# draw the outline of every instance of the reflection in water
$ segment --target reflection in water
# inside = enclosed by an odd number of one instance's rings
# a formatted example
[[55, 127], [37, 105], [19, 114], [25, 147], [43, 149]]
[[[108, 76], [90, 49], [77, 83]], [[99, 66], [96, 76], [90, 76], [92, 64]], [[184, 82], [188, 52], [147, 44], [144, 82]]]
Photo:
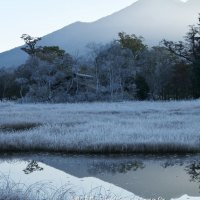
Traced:
[[[191, 180], [189, 181], [194, 182], [199, 182], [200, 184], [200, 163], [193, 163], [187, 166], [186, 167], [185, 169], [188, 174], [189, 175]], [[200, 189], [200, 186], [199, 187]]]
[[23, 170], [25, 174], [30, 174], [35, 171], [42, 171], [43, 169], [43, 168], [39, 166], [37, 162], [33, 160], [34, 161], [29, 161], [31, 162], [27, 165], [26, 169]]
[[124, 174], [130, 171], [137, 171], [139, 169], [141, 170], [145, 168], [144, 162], [135, 160], [136, 161], [127, 161], [122, 163], [118, 163], [100, 162], [96, 163], [88, 169], [89, 174], [93, 175], [105, 173], [109, 173], [113, 174], [120, 173]]
[[[44, 171], [40, 173], [34, 173], [29, 176], [35, 177], [35, 182], [37, 182], [37, 176], [42, 176], [48, 171], [42, 164], [53, 167], [55, 169], [64, 172], [80, 179], [87, 177], [94, 177], [108, 183], [111, 183], [146, 199], [158, 199], [158, 197], [162, 197], [168, 200], [173, 198], [177, 198], [185, 194], [192, 196], [200, 196], [200, 155], [187, 155], [183, 156], [171, 155], [162, 156], [144, 155], [118, 155], [120, 156], [112, 155], [107, 156], [93, 155], [72, 155], [50, 154], [40, 154], [38, 155], [19, 155], [11, 156], [10, 158], [1, 156], [0, 161], [0, 169], [1, 167], [1, 162], [8, 161], [8, 162], [13, 161], [13, 163], [9, 163], [14, 166], [16, 160], [27, 163], [28, 160], [29, 162], [27, 166], [24, 170], [24, 165], [20, 170], [27, 174], [37, 171]], [[44, 180], [45, 180], [52, 176], [47, 176]], [[56, 170], [54, 175], [57, 173]]]
[[181, 166], [182, 166], [185, 164], [181, 161], [172, 160], [168, 160], [168, 161], [161, 163], [161, 166], [166, 169], [166, 168], [171, 167], [178, 166], [176, 165]]
[[[190, 164], [185, 167], [185, 169], [187, 173], [190, 177], [190, 181], [193, 182], [195, 182], [200, 183], [200, 162], [196, 163], [195, 162], [191, 164]], [[200, 192], [200, 184], [199, 186], [199, 194]]]
[[[200, 183], [200, 162], [196, 161], [197, 162], [193, 161], [192, 162], [191, 164], [186, 164], [185, 169], [184, 167], [185, 172], [189, 175], [191, 183], [192, 182], [196, 182]], [[166, 168], [170, 167], [179, 166], [184, 166], [184, 163], [181, 161], [174, 161], [170, 160], [172, 161], [168, 161], [161, 163], [161, 166], [166, 169]]]
[[[184, 168], [184, 172], [185, 171], [188, 176], [189, 174], [190, 180], [190, 182], [193, 182], [200, 183], [200, 162], [196, 161], [190, 161], [193, 163], [189, 164], [186, 164]], [[169, 160], [171, 161], [167, 161], [163, 163], [161, 163], [161, 166], [166, 169], [166, 168], [170, 167], [179, 166], [184, 166], [184, 162], [180, 160], [179, 161], [173, 160]], [[199, 194], [200, 192], [200, 184], [199, 186]]]

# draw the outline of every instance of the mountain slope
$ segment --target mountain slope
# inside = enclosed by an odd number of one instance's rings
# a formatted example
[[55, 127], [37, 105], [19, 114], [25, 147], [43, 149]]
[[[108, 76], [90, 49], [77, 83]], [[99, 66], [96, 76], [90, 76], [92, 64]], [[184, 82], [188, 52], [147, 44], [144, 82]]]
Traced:
[[[156, 45], [163, 39], [165, 38], [169, 40], [182, 40], [184, 35], [188, 30], [188, 26], [192, 24], [196, 24], [198, 15], [200, 11], [200, 0], [190, 0], [186, 3], [184, 3], [179, 0], [139, 0], [139, 1], [124, 9], [109, 16], [103, 18], [95, 22], [89, 23], [77, 22], [45, 36], [39, 44], [42, 45], [57, 45], [64, 49], [68, 52], [74, 54], [84, 54], [86, 50], [85, 46], [89, 43], [93, 42], [100, 43], [105, 43], [117, 38], [117, 33], [124, 30], [125, 32], [143, 36], [145, 39], [145, 43], [151, 46]], [[26, 55], [18, 48], [0, 54], [0, 66], [7, 66], [18, 65], [24, 62]]]

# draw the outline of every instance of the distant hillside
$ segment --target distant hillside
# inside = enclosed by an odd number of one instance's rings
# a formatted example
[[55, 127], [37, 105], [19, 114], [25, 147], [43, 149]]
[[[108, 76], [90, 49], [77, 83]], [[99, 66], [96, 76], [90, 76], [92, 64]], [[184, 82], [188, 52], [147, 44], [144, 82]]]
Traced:
[[[169, 40], [182, 40], [184, 35], [188, 30], [188, 25], [196, 24], [198, 15], [200, 11], [200, 0], [190, 0], [186, 3], [184, 3], [179, 0], [139, 0], [139, 1], [124, 9], [111, 15], [94, 22], [90, 23], [77, 22], [45, 36], [39, 44], [42, 45], [57, 45], [72, 54], [86, 54], [86, 45], [91, 42], [102, 43], [108, 42], [116, 38], [118, 32], [123, 31], [143, 36], [145, 39], [145, 43], [151, 46], [156, 45], [163, 39], [165, 38]], [[4, 67], [16, 66], [23, 63], [27, 57], [25, 53], [20, 50], [20, 48], [16, 48], [0, 54], [0, 67], [6, 66]]]

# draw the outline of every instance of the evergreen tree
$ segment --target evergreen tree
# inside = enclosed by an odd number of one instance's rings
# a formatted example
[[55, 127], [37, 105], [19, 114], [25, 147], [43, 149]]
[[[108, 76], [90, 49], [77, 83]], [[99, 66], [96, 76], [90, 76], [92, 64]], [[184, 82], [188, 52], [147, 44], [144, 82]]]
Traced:
[[140, 75], [137, 74], [135, 79], [136, 89], [136, 97], [140, 100], [146, 100], [148, 97], [149, 91], [149, 87], [145, 79], [145, 78]]

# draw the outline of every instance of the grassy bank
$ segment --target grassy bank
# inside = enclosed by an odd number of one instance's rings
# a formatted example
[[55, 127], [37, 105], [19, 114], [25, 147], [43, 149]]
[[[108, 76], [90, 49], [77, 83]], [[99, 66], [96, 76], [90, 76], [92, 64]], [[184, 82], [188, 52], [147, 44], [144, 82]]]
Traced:
[[0, 151], [34, 151], [82, 153], [183, 153], [200, 152], [200, 100], [195, 101], [165, 102], [134, 102], [112, 103], [95, 103], [73, 104], [30, 104], [0, 103]]

